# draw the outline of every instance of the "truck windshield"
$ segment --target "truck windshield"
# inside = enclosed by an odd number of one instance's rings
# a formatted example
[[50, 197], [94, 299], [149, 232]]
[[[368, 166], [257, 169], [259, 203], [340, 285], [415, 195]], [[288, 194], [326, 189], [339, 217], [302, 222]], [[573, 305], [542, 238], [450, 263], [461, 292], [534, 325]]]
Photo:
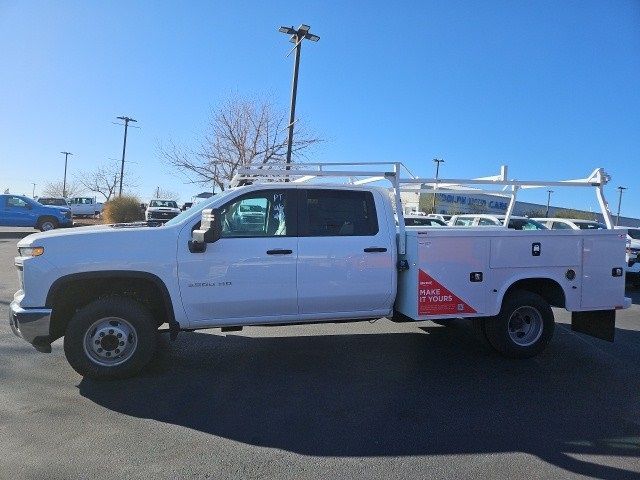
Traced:
[[39, 198], [37, 202], [43, 205], [63, 206], [67, 206], [67, 204], [65, 200], [61, 198]]
[[628, 235], [632, 238], [636, 240], [640, 240], [640, 229], [629, 229], [628, 231]]
[[579, 228], [580, 229], [588, 230], [593, 229], [606, 229], [606, 226], [597, 222], [592, 222], [589, 221], [585, 222], [574, 222]]
[[160, 200], [151, 200], [150, 204], [148, 205], [151, 207], [159, 207], [174, 208], [178, 208], [177, 203], [174, 201]]
[[542, 230], [547, 228], [544, 225], [540, 223], [530, 219], [510, 219], [509, 224], [509, 229], [522, 230]]

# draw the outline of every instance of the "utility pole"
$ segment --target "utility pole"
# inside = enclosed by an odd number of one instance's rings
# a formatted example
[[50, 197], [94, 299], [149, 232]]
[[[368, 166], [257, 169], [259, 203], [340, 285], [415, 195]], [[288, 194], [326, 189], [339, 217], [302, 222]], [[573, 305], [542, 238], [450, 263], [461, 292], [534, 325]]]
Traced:
[[120, 116], [116, 118], [124, 121], [124, 136], [122, 156], [120, 177], [119, 194], [120, 198], [122, 196], [123, 182], [123, 177], [124, 167], [126, 148], [127, 136], [128, 126], [129, 122], [137, 122], [136, 120], [127, 116]]
[[32, 198], [35, 198], [35, 191], [36, 183], [32, 183], [33, 187], [32, 196]]
[[64, 170], [63, 187], [63, 197], [66, 198], [66, 181], [67, 169], [67, 165], [68, 155], [74, 155], [70, 152], [62, 151], [64, 152], [60, 152], [60, 153], [65, 155], [65, 166]]
[[547, 200], [546, 213], [546, 218], [549, 218], [550, 199], [553, 190], [547, 190], [548, 196]]
[[436, 184], [434, 188], [433, 199], [432, 209], [432, 213], [436, 213], [436, 193], [435, 188], [437, 188], [437, 184], [439, 176], [439, 171], [440, 163], [446, 162], [442, 159], [440, 159], [434, 158], [433, 160], [436, 164], [436, 174], [435, 176]]
[[291, 162], [292, 148], [294, 128], [298, 78], [302, 40], [307, 39], [316, 43], [320, 38], [319, 36], [309, 33], [310, 26], [302, 24], [296, 29], [293, 27], [279, 27], [280, 32], [291, 36], [290, 42], [295, 44], [295, 60], [294, 65], [292, 86], [290, 110], [287, 145], [286, 167], [287, 171]]
[[623, 193], [627, 188], [628, 187], [618, 186], [617, 188], [619, 191], [619, 198], [618, 205], [616, 222], [616, 226], [618, 226], [620, 217], [621, 206], [621, 202]]

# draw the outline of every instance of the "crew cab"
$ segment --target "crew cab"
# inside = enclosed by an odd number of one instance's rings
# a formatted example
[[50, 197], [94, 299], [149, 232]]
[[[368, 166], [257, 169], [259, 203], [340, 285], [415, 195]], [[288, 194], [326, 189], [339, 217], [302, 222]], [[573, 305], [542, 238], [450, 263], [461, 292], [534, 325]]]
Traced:
[[97, 201], [95, 197], [73, 197], [68, 200], [68, 203], [74, 216], [95, 216], [101, 214], [103, 210], [103, 204]]
[[63, 207], [43, 205], [25, 196], [5, 194], [0, 196], [0, 226], [30, 227], [45, 231], [51, 230], [60, 227], [65, 227], [72, 226], [72, 216], [69, 207]]
[[553, 305], [573, 311], [573, 329], [612, 341], [616, 309], [629, 307], [630, 299], [624, 297], [624, 234], [613, 230], [591, 231], [516, 231], [504, 228], [404, 228], [401, 201], [392, 204], [388, 190], [378, 186], [313, 184], [269, 181], [235, 187], [194, 206], [155, 229], [141, 224], [105, 225], [28, 236], [18, 243], [19, 256], [15, 260], [21, 284], [10, 307], [12, 331], [43, 352], [51, 352], [51, 342], [64, 336], [64, 351], [71, 366], [82, 375], [97, 378], [129, 377], [148, 364], [156, 347], [156, 332], [165, 322], [173, 339], [180, 332], [211, 328], [234, 331], [250, 325], [272, 325], [369, 320], [385, 317], [398, 322], [468, 318], [495, 351], [513, 359], [538, 355], [551, 339], [554, 328]]

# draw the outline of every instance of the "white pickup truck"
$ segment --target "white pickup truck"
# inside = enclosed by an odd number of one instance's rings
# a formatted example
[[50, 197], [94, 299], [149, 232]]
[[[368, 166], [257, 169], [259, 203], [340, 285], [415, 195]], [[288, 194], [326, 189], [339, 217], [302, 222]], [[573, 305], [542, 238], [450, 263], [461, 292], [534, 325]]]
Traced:
[[21, 286], [10, 305], [12, 331], [43, 352], [50, 352], [52, 341], [64, 336], [64, 350], [69, 363], [80, 374], [98, 379], [131, 376], [151, 361], [158, 329], [167, 322], [172, 339], [181, 331], [220, 327], [225, 331], [239, 330], [244, 326], [368, 320], [384, 317], [400, 322], [469, 318], [494, 349], [512, 359], [537, 355], [551, 339], [554, 328], [553, 306], [573, 311], [573, 329], [612, 341], [616, 310], [630, 306], [630, 299], [624, 297], [625, 233], [618, 230], [580, 231], [515, 231], [500, 227], [463, 228], [443, 227], [405, 229], [398, 194], [394, 207], [387, 189], [365, 185], [334, 185], [271, 181], [232, 188], [154, 228], [137, 224], [103, 225], [29, 235], [18, 243], [19, 256], [15, 260]]

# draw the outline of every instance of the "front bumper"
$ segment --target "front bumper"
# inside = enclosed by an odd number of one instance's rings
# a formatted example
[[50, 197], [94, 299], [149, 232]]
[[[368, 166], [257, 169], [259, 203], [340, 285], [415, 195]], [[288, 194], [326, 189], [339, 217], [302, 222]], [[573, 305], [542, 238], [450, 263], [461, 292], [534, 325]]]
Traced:
[[10, 305], [10, 317], [9, 321], [12, 330], [15, 335], [23, 339], [34, 346], [38, 351], [47, 353], [51, 352], [49, 331], [52, 309], [28, 308], [26, 309], [19, 306], [17, 302], [13, 301]]

